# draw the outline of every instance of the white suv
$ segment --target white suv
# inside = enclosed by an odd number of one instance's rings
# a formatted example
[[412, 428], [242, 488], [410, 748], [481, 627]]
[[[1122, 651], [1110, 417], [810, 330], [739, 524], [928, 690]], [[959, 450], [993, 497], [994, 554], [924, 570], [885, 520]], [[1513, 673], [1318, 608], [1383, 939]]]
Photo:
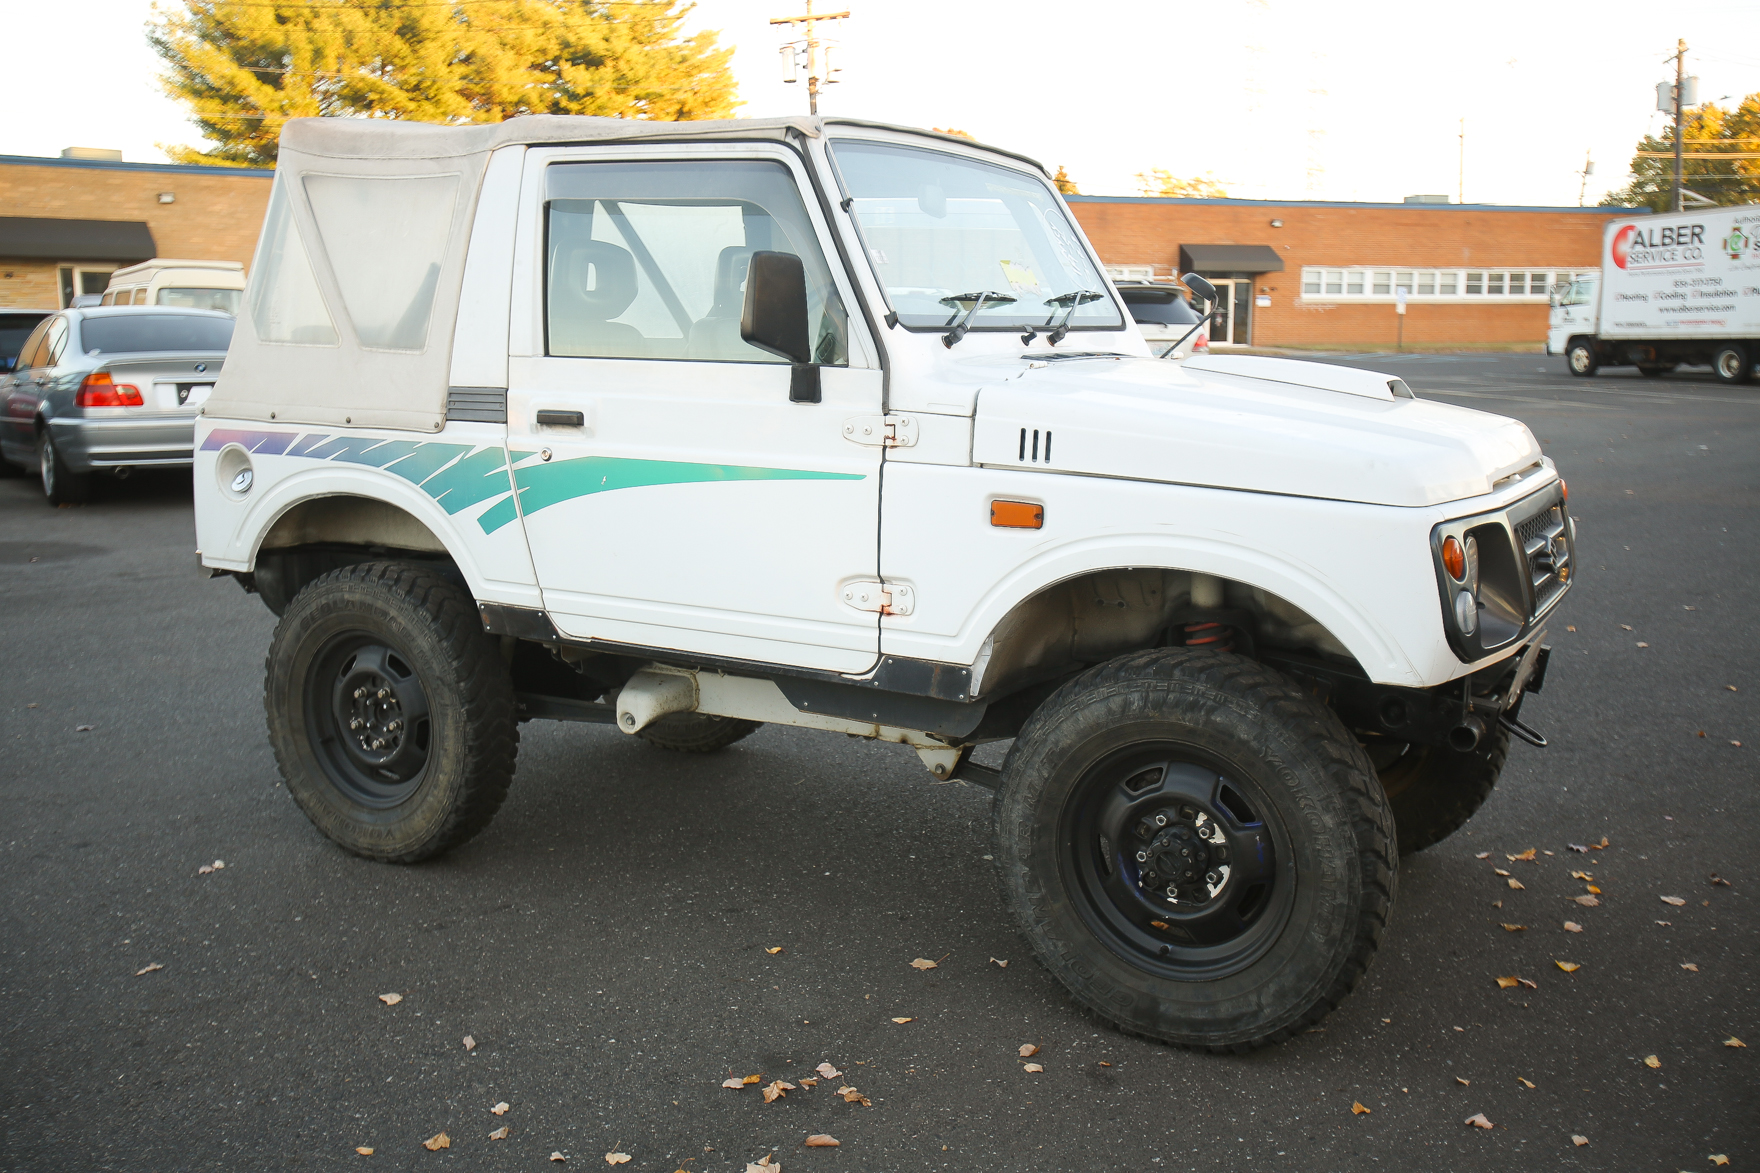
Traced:
[[[1469, 817], [1497, 780], [1524, 699], [1544, 678], [1543, 626], [1571, 583], [1573, 536], [1562, 483], [1520, 422], [1416, 399], [1399, 380], [1370, 372], [1248, 356], [1156, 362], [1040, 165], [953, 137], [837, 118], [680, 123], [536, 116], [469, 128], [328, 119], [291, 121], [229, 361], [197, 428], [196, 516], [202, 564], [256, 592], [279, 617], [266, 679], [270, 739], [291, 793], [318, 828], [350, 852], [399, 863], [435, 856], [486, 826], [512, 781], [520, 721], [597, 721], [670, 750], [711, 752], [771, 722], [903, 743], [935, 776], [993, 787], [1000, 892], [1040, 959], [1086, 1007], [1128, 1029], [1179, 1044], [1235, 1050], [1287, 1037], [1324, 1016], [1364, 973], [1391, 910], [1397, 855], [1441, 840]], [[1013, 741], [1000, 772], [974, 763], [974, 746]]]

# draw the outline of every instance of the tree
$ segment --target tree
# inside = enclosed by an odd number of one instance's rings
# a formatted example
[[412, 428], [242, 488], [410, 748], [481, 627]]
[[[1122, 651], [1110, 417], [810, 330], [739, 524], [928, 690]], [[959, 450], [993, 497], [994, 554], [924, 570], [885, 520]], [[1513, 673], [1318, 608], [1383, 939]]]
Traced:
[[[1682, 147], [1687, 154], [1731, 154], [1760, 152], [1760, 93], [1749, 95], [1732, 111], [1710, 103], [1688, 114], [1683, 122]], [[1671, 123], [1660, 136], [1645, 136], [1638, 145], [1637, 152], [1665, 154], [1660, 158], [1633, 157], [1629, 184], [1601, 199], [1602, 206], [1638, 206], [1661, 212], [1672, 210], [1674, 128]], [[1722, 206], [1760, 202], [1760, 159], [1711, 160], [1687, 158], [1683, 160], [1683, 186]]]
[[1183, 198], [1227, 198], [1227, 192], [1214, 178], [1213, 174], [1207, 173], [1203, 176], [1186, 179], [1176, 178], [1165, 168], [1154, 168], [1146, 172], [1137, 173], [1140, 194], [1144, 196]]
[[1080, 194], [1076, 183], [1069, 175], [1065, 166], [1060, 164], [1053, 178], [1053, 182], [1060, 193], [1066, 195], [1075, 195]]
[[272, 167], [281, 125], [290, 117], [323, 116], [404, 119], [450, 124], [493, 122], [524, 114], [588, 114], [659, 120], [729, 117], [737, 104], [730, 49], [717, 48], [715, 32], [682, 35], [680, 25], [692, 7], [677, 0], [455, 0], [439, 3], [398, 0], [186, 0], [187, 8], [165, 15], [149, 28], [149, 41], [167, 65], [160, 81], [167, 94], [186, 103], [212, 148], [164, 147], [177, 162]]

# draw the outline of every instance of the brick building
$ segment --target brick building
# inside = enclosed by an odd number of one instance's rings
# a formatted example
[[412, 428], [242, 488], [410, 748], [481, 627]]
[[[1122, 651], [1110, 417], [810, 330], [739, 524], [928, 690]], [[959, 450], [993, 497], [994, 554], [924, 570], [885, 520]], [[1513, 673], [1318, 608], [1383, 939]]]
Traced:
[[273, 174], [271, 170], [121, 162], [118, 153], [72, 149], [61, 158], [0, 156], [0, 307], [52, 309], [66, 306], [74, 294], [102, 292], [112, 270], [154, 257], [250, 262], [265, 211]]
[[1408, 289], [1402, 341], [1407, 348], [1538, 345], [1545, 341], [1549, 284], [1598, 266], [1604, 222], [1610, 217], [1631, 214], [1632, 209], [1512, 207], [1449, 204], [1444, 197], [1413, 197], [1400, 204], [1071, 196], [1068, 201], [1113, 278], [1148, 278], [1195, 271], [1217, 284], [1226, 321], [1212, 328], [1213, 345], [1392, 349], [1400, 333], [1396, 290]]

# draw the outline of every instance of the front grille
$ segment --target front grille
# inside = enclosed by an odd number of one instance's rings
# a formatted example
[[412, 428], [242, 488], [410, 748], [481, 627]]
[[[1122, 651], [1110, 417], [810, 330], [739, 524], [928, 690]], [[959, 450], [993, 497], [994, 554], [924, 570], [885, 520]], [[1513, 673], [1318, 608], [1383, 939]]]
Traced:
[[1554, 500], [1539, 512], [1515, 525], [1515, 532], [1531, 587], [1531, 618], [1545, 610], [1565, 588], [1572, 572], [1569, 524], [1562, 501]]

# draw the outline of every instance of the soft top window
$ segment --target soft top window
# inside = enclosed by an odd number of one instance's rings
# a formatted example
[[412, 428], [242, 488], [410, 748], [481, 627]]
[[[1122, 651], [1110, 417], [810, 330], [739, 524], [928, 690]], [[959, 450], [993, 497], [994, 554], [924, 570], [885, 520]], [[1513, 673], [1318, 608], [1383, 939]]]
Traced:
[[116, 354], [227, 351], [235, 323], [228, 319], [176, 314], [130, 314], [86, 319], [81, 326], [81, 349], [88, 354]]

